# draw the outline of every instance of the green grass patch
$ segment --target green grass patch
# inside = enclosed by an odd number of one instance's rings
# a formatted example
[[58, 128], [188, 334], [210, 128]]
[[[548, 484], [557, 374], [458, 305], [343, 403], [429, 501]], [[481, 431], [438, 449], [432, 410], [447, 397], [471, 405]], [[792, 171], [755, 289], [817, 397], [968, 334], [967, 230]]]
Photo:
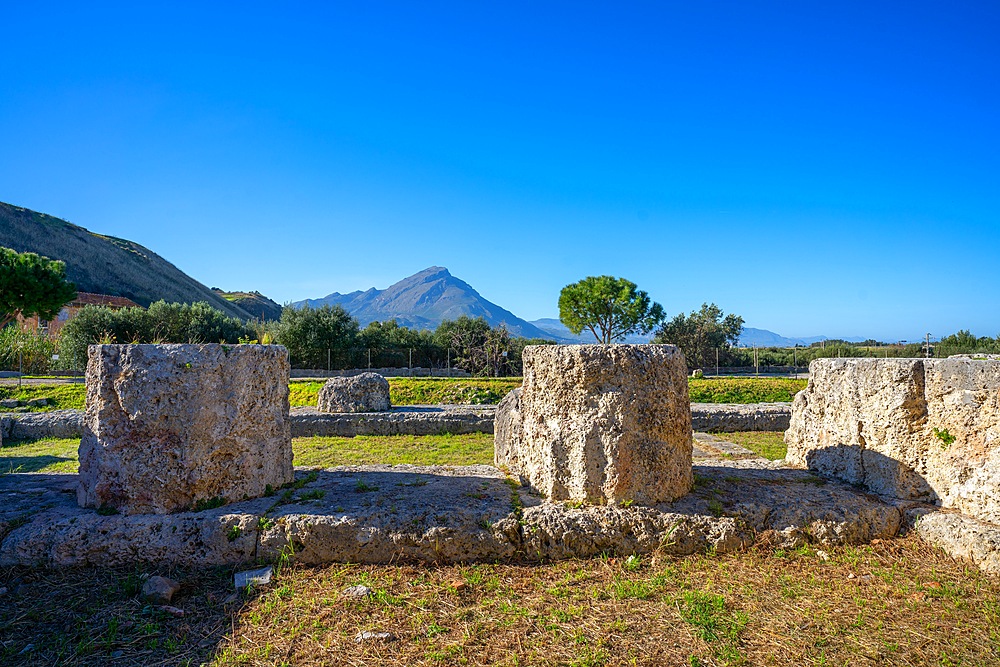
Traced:
[[689, 379], [689, 394], [691, 403], [736, 403], [740, 404], [770, 402], [791, 402], [796, 393], [806, 387], [808, 380], [793, 378], [772, 378], [740, 377], [738, 378], [717, 378]]
[[[392, 405], [460, 404], [497, 404], [511, 390], [521, 386], [522, 378], [425, 378], [389, 377], [390, 398]], [[313, 407], [317, 405], [319, 391], [323, 385], [323, 381], [305, 380], [293, 380], [290, 384], [290, 406], [295, 407]]]
[[769, 460], [779, 460], [785, 458], [787, 451], [787, 447], [784, 441], [784, 431], [771, 432], [759, 431], [757, 432], [745, 432], [723, 433], [716, 434], [721, 438], [728, 441], [746, 448]]
[[83, 409], [85, 405], [86, 388], [83, 383], [45, 384], [24, 384], [20, 387], [13, 385], [0, 386], [0, 399], [13, 399], [24, 401], [40, 398], [48, 398], [51, 405], [35, 408], [23, 408], [24, 411], [41, 412], [59, 409]]
[[[297, 438], [293, 440], [294, 463], [299, 466], [320, 467], [372, 464], [454, 465], [493, 464], [493, 436], [489, 434], [467, 434], [465, 435], [321, 437]], [[79, 439], [45, 439], [7, 443], [0, 449], [0, 474], [15, 473], [77, 473]]]
[[461, 435], [413, 436], [409, 435], [397, 436], [315, 437], [293, 439], [294, 465], [325, 467], [344, 465], [376, 464], [455, 465], [493, 464], [493, 436], [489, 434], [467, 434]]
[[[451, 404], [496, 404], [511, 390], [521, 386], [522, 378], [388, 378], [392, 405]], [[689, 379], [689, 393], [692, 402], [718, 403], [746, 403], [791, 401], [796, 393], [806, 387], [806, 380], [789, 378], [712, 378], [714, 379]], [[30, 409], [38, 412], [69, 408], [84, 409], [86, 386], [75, 384], [39, 384], [16, 386], [0, 386], [0, 398], [13, 398], [21, 400], [44, 397], [52, 400], [53, 405]], [[315, 407], [323, 382], [314, 380], [293, 380], [290, 384], [290, 406], [295, 407]]]
[[68, 439], [47, 439], [6, 443], [0, 448], [0, 474], [19, 473], [75, 473], [78, 469], [78, 449], [80, 441], [77, 437]]

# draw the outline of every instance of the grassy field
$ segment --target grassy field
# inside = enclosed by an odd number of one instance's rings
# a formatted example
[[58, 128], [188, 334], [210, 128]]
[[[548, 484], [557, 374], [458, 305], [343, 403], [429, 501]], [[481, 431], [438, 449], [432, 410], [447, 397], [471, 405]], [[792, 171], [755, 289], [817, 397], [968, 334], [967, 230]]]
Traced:
[[[388, 565], [282, 566], [270, 585], [240, 595], [232, 592], [232, 568], [78, 568], [50, 571], [16, 568], [0, 569], [0, 585], [9, 589], [0, 606], [0, 663], [7, 665], [198, 665], [224, 666], [415, 665], [561, 665], [577, 667], [612, 665], [884, 665], [1000, 665], [1000, 581], [968, 568], [913, 536], [859, 547], [802, 548], [791, 551], [762, 548], [741, 553], [572, 560], [538, 565], [474, 564], [456, 566]], [[143, 574], [168, 574], [183, 585], [171, 605], [184, 611], [180, 617], [146, 604], [138, 597]], [[344, 590], [359, 583], [373, 591], [364, 598], [349, 597]], [[388, 638], [356, 641], [361, 632], [390, 633]]]
[[723, 439], [746, 448], [769, 460], [779, 460], [785, 458], [787, 447], [784, 442], [784, 432], [779, 431], [775, 432], [750, 432], [720, 433], [714, 434]]
[[689, 379], [689, 394], [691, 402], [718, 403], [735, 403], [739, 404], [769, 402], [787, 402], [792, 401], [796, 393], [806, 387], [807, 380], [792, 378], [773, 378], [740, 377], [736, 378], [715, 378]]
[[[439, 404], [497, 404], [510, 390], [521, 386], [521, 378], [389, 378], [392, 405]], [[791, 401], [795, 393], [805, 387], [806, 380], [787, 378], [720, 378], [720, 379], [689, 379], [690, 401], [695, 402], [720, 403], [743, 403]], [[24, 400], [41, 397], [52, 398], [53, 406], [32, 409], [36, 411], [71, 408], [83, 409], [86, 387], [82, 384], [39, 384], [23, 385], [19, 390], [15, 385], [0, 386], [0, 398], [13, 398]], [[315, 406], [322, 381], [294, 380], [290, 384], [290, 406]]]
[[84, 384], [80, 383], [66, 384], [53, 384], [23, 384], [20, 388], [15, 385], [6, 385], [0, 386], [0, 399], [15, 399], [23, 401], [39, 398], [47, 398], [51, 402], [48, 406], [28, 409], [28, 411], [36, 412], [49, 411], [59, 409], [84, 409], [86, 389]]
[[[299, 466], [322, 467], [368, 464], [465, 465], [493, 463], [493, 436], [489, 434], [469, 434], [465, 435], [401, 436], [315, 437], [293, 439], [294, 464]], [[75, 473], [78, 469], [78, 455], [79, 439], [45, 439], [34, 441], [6, 442], [0, 448], [0, 474], [13, 473]]]
[[[389, 377], [390, 399], [393, 405], [454, 404], [496, 404], [511, 390], [520, 386], [522, 382], [521, 378], [403, 378]], [[290, 383], [290, 405], [294, 407], [299, 406], [316, 406], [319, 390], [324, 385], [322, 381], [294, 380]]]
[[[532, 565], [493, 563], [452, 566], [335, 564], [317, 567], [281, 564], [274, 582], [258, 590], [234, 595], [231, 568], [77, 568], [54, 571], [0, 567], [0, 658], [2, 665], [306, 665], [564, 665], [576, 667], [611, 665], [1000, 665], [1000, 583], [912, 537], [855, 547], [804, 547], [791, 551], [762, 547], [743, 553], [591, 559]], [[323, 438], [299, 438], [293, 441], [297, 464], [323, 466], [363, 463], [489, 463], [492, 458], [492, 435]], [[0, 472], [75, 471], [77, 439], [7, 443], [0, 450]], [[182, 589], [172, 603], [183, 615], [149, 606], [139, 596], [143, 575], [164, 574], [181, 581]], [[720, 434], [775, 459], [779, 433]], [[357, 583], [370, 587], [372, 595], [359, 599], [344, 595], [344, 589]], [[354, 640], [362, 632], [390, 632], [390, 639]]]

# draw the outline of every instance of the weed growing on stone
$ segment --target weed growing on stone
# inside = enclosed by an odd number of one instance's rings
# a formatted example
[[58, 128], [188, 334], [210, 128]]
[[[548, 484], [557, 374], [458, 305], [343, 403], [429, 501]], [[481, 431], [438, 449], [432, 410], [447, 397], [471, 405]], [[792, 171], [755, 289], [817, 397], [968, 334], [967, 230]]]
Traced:
[[226, 499], [220, 495], [215, 497], [206, 499], [200, 499], [196, 500], [192, 507], [192, 511], [199, 512], [217, 508], [226, 504]]
[[939, 430], [936, 426], [933, 430], [934, 435], [942, 442], [942, 448], [947, 448], [956, 441], [956, 437], [953, 435], [946, 429]]

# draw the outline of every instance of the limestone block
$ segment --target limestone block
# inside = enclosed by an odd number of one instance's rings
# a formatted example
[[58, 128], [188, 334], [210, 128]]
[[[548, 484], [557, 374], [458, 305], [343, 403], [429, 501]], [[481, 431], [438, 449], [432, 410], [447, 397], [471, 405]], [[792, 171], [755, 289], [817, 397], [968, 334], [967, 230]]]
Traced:
[[124, 514], [167, 513], [189, 509], [220, 498], [227, 502], [262, 496], [268, 486], [276, 488], [293, 479], [289, 413], [289, 364], [287, 351], [278, 345], [94, 345], [89, 348], [86, 410], [80, 448], [80, 479], [77, 498], [81, 507], [111, 507]]
[[329, 378], [319, 392], [318, 409], [323, 412], [336, 413], [377, 412], [388, 411], [390, 407], [390, 394], [388, 381], [381, 375], [369, 372], [350, 377]]
[[552, 500], [649, 504], [674, 500], [688, 492], [692, 482], [692, 432], [686, 368], [682, 353], [673, 345], [564, 345], [527, 347], [523, 353], [524, 383], [520, 393], [509, 394], [497, 409], [495, 463], [520, 476]]
[[989, 521], [1000, 522], [1000, 361], [963, 358], [942, 359], [824, 359], [811, 362], [809, 386], [794, 398], [790, 428], [784, 437], [788, 446], [787, 461], [893, 497], [937, 503]]

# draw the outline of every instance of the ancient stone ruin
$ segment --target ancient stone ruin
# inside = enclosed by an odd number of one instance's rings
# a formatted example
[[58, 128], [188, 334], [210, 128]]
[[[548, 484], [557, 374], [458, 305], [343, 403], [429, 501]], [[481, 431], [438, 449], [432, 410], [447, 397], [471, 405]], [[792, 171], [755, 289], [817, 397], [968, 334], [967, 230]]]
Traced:
[[289, 421], [288, 352], [278, 345], [204, 345], [93, 345], [88, 350], [86, 414], [80, 448], [80, 472], [77, 499], [82, 507], [114, 509], [123, 514], [163, 514], [263, 496], [268, 487], [277, 488], [294, 479]]
[[787, 462], [896, 498], [934, 503], [989, 522], [1000, 523], [1000, 360], [953, 358], [949, 359], [822, 359], [811, 362], [809, 387], [795, 397], [790, 427], [785, 436], [788, 447]]
[[692, 430], [685, 361], [677, 347], [666, 345], [561, 345], [526, 347], [523, 353], [524, 385], [507, 396], [498, 409], [495, 430], [495, 461], [498, 466], [521, 478], [550, 499], [618, 504], [671, 502], [689, 492], [692, 481]]
[[390, 410], [390, 393], [388, 381], [381, 375], [369, 372], [349, 377], [337, 377], [328, 379], [319, 392], [318, 401], [318, 409], [323, 412], [334, 413], [381, 412]]
[[[810, 386], [795, 399], [787, 462], [765, 460], [738, 445], [702, 432], [692, 437], [684, 361], [672, 345], [546, 346], [526, 348], [524, 387], [508, 395], [496, 411], [496, 466], [359, 465], [293, 472], [289, 430], [287, 351], [277, 346], [163, 345], [108, 345], [91, 347], [79, 474], [0, 475], [0, 567], [136, 564], [234, 565], [293, 556], [298, 562], [465, 562], [477, 560], [542, 560], [650, 553], [688, 554], [709, 549], [721, 553], [763, 544], [773, 548], [860, 543], [889, 538], [909, 529], [987, 571], [1000, 574], [1000, 475], [1000, 360], [824, 360], [813, 362]], [[377, 414], [330, 414], [312, 410], [298, 425], [311, 430], [342, 434], [420, 432], [431, 417], [455, 432], [461, 424], [481, 430], [492, 414], [454, 415], [439, 407], [425, 406]], [[716, 407], [699, 417], [699, 429], [738, 424], [774, 427], [788, 416], [786, 405]], [[3, 417], [0, 432], [22, 437], [29, 424]], [[60, 418], [58, 428], [79, 428], [74, 421]], [[512, 489], [512, 477], [530, 485]]]

